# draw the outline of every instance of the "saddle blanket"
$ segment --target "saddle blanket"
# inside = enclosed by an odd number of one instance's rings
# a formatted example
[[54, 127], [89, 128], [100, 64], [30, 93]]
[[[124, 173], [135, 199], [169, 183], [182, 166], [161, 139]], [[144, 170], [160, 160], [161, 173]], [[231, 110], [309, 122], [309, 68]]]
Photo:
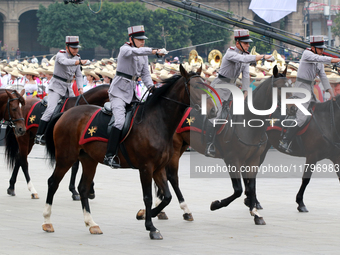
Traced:
[[[202, 133], [202, 127], [204, 130], [204, 134], [206, 131], [206, 126], [204, 125], [205, 117], [203, 114], [202, 116], [200, 111], [193, 110], [193, 112], [191, 107], [186, 110], [186, 111], [179, 125], [176, 130], [176, 133], [181, 133], [187, 131], [192, 131]], [[215, 133], [220, 134], [224, 128], [226, 124], [223, 124]], [[214, 125], [208, 121], [207, 124], [210, 125]], [[228, 119], [228, 114], [224, 117]]]
[[80, 145], [90, 142], [95, 141], [99, 141], [108, 142], [109, 135], [107, 129], [108, 131], [108, 124], [111, 118], [111, 116], [102, 112], [99, 108], [91, 117], [87, 124], [86, 125], [81, 138], [79, 142]]
[[[283, 129], [283, 132], [286, 132], [287, 128], [283, 128], [282, 122], [285, 118], [286, 116], [281, 115], [281, 108], [279, 107], [277, 107], [275, 111], [269, 118], [273, 120], [270, 121], [270, 125], [267, 129], [267, 131], [273, 130], [277, 130], [281, 132], [282, 130]], [[301, 135], [304, 133], [305, 133], [309, 126], [310, 122], [312, 118], [309, 118], [309, 119], [301, 128], [297, 133], [296, 136]], [[293, 121], [292, 120], [290, 124], [288, 119], [284, 124], [287, 126], [294, 125]], [[313, 112], [315, 108], [315, 104], [312, 109], [312, 113]]]
[[[42, 101], [38, 101], [32, 106], [27, 116], [26, 121], [26, 130], [27, 130], [34, 127], [38, 127], [39, 125], [40, 120], [43, 114], [46, 109], [46, 107], [43, 103], [42, 105]], [[62, 107], [60, 112], [64, 112], [64, 109], [66, 104], [68, 100], [68, 98], [67, 98], [64, 103]], [[56, 106], [58, 107], [59, 106], [60, 108], [60, 105]]]

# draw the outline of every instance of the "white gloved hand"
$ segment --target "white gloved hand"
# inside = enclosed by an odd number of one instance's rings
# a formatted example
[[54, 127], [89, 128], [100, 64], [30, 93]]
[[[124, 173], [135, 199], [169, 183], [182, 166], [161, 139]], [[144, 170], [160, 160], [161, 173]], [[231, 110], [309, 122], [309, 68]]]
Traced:
[[88, 59], [84, 65], [90, 65], [91, 63], [90, 59], [89, 61]]
[[159, 54], [166, 54], [164, 55], [168, 54], [168, 52], [165, 48], [163, 48], [159, 50], [158, 53]]
[[272, 57], [266, 60], [266, 61], [270, 62], [274, 62], [275, 60], [275, 59], [272, 55]]

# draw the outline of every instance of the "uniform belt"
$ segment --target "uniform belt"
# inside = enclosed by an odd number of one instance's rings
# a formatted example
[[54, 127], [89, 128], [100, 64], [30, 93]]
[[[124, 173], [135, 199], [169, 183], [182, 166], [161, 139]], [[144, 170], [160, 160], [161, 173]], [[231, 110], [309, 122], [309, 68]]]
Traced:
[[312, 81], [297, 77], [297, 79], [296, 80], [303, 83], [313, 86], [315, 83], [315, 81]]
[[140, 78], [137, 76], [132, 76], [128, 74], [127, 74], [117, 71], [116, 74], [118, 76], [120, 76], [128, 79], [134, 81], [136, 81]]
[[231, 83], [234, 84], [236, 82], [237, 78], [232, 79], [224, 76], [220, 74], [218, 74], [218, 78], [225, 80], [227, 83]]
[[68, 80], [59, 76], [58, 76], [54, 74], [53, 73], [53, 77], [57, 79], [67, 83], [71, 83], [72, 81], [73, 80]]

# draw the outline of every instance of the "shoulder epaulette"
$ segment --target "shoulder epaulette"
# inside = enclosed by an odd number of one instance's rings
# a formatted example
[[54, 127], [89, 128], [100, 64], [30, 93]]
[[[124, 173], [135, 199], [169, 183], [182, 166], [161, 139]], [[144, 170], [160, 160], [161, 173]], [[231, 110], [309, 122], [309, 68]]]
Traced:
[[77, 53], [76, 56], [80, 57], [79, 53], [78, 55]]
[[64, 50], [61, 50], [58, 52], [62, 53], [66, 53], [68, 51]]
[[235, 50], [235, 47], [230, 47], [230, 49]]

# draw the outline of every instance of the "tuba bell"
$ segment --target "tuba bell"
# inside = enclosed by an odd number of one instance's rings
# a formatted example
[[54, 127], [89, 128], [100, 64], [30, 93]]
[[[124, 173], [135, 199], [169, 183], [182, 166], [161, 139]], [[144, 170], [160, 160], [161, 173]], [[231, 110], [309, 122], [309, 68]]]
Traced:
[[222, 58], [222, 53], [218, 50], [215, 49], [211, 51], [208, 56], [208, 61], [210, 65], [214, 68], [217, 68], [221, 66]]
[[192, 50], [189, 54], [189, 58], [188, 61], [190, 65], [199, 65], [203, 64], [203, 59], [199, 56], [197, 51], [196, 50]]

